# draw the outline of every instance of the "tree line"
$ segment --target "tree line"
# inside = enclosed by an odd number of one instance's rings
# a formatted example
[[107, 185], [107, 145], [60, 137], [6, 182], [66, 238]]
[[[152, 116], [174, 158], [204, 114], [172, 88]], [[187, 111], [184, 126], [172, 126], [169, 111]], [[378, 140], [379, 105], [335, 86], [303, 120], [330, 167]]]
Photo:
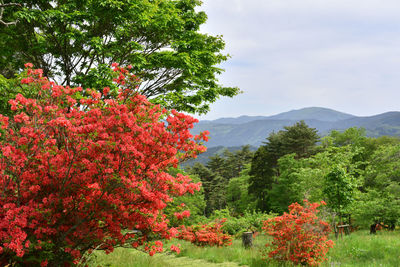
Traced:
[[187, 169], [189, 173], [198, 175], [203, 183], [206, 205], [204, 214], [208, 216], [217, 210], [228, 208], [232, 214], [240, 215], [249, 210], [280, 214], [287, 211], [289, 204], [297, 202], [301, 204], [304, 198], [312, 202], [326, 201], [328, 214], [339, 223], [344, 223], [350, 217], [352, 223], [360, 227], [371, 227], [371, 232], [375, 232], [372, 226], [380, 223], [390, 229], [394, 228], [400, 216], [400, 138], [384, 136], [376, 138], [367, 137], [364, 129], [352, 127], [342, 132], [334, 130], [327, 136], [321, 138], [315, 129], [308, 126], [303, 120], [267, 136], [264, 144], [252, 153], [247, 145], [235, 152], [226, 151], [221, 154], [210, 157], [206, 165], [198, 163]]

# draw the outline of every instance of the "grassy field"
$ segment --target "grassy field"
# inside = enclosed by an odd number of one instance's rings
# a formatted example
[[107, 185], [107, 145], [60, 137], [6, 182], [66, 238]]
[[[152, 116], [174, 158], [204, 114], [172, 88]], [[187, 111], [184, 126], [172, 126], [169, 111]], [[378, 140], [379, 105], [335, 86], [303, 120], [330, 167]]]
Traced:
[[[194, 266], [198, 267], [209, 266], [224, 266], [228, 267], [241, 266], [263, 267], [264, 266], [286, 266], [272, 261], [267, 261], [263, 259], [263, 252], [264, 245], [267, 241], [267, 238], [263, 236], [258, 236], [255, 240], [253, 248], [247, 250], [241, 247], [241, 240], [235, 240], [232, 246], [219, 248], [215, 247], [211, 247], [199, 248], [187, 242], [178, 241], [174, 242], [182, 244], [182, 251], [178, 256], [168, 253], [159, 254], [155, 256], [151, 257], [144, 253], [131, 249], [119, 248], [113, 253], [106, 255], [102, 252], [96, 252], [92, 258], [89, 266], [93, 267], [97, 266], [118, 267], [154, 267], [163, 266], [167, 267]], [[372, 236], [366, 231], [360, 231], [336, 240], [334, 248], [327, 255], [328, 261], [321, 266], [400, 266], [400, 233], [396, 232], [380, 232], [376, 236]], [[170, 247], [167, 242], [166, 247]]]

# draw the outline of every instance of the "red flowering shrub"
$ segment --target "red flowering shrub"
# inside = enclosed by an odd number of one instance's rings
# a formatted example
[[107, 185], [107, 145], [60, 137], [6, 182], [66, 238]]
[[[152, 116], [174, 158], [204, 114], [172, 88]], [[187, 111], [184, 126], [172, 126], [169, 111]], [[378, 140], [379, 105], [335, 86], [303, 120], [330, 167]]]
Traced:
[[227, 219], [223, 219], [207, 224], [202, 224], [188, 227], [182, 226], [179, 227], [179, 233], [177, 238], [189, 241], [196, 245], [201, 246], [207, 246], [205, 245], [214, 246], [228, 246], [232, 244], [232, 239], [230, 235], [223, 233], [222, 228], [224, 223]]
[[190, 212], [189, 210], [185, 210], [181, 212], [182, 213], [176, 212], [174, 214], [174, 216], [179, 220], [184, 220], [182, 219], [190, 217]]
[[149, 243], [145, 245], [144, 250], [148, 252], [150, 256], [152, 256], [156, 253], [159, 252], [163, 252], [163, 243], [161, 241], [157, 240], [158, 241], [153, 242], [153, 244], [149, 244]]
[[[206, 149], [193, 140], [189, 130], [197, 120], [189, 116], [174, 111], [170, 112], [148, 102], [145, 97], [135, 92], [136, 78], [126, 70], [115, 65], [113, 69], [119, 73], [115, 81], [121, 88], [114, 98], [107, 97], [110, 88], [105, 88], [102, 92], [88, 88], [82, 96], [82, 87], [72, 88], [58, 85], [42, 76], [42, 70], [33, 70], [29, 64], [28, 77], [22, 80], [23, 84], [38, 92], [38, 99], [27, 99], [20, 94], [10, 103], [15, 113], [13, 119], [0, 115], [0, 189], [0, 265], [17, 262], [27, 265], [39, 264], [57, 266], [78, 260], [84, 252], [99, 247], [111, 253], [114, 246], [122, 244], [129, 239], [135, 241], [134, 246], [142, 244], [150, 233], [165, 238], [173, 236], [163, 212], [166, 203], [171, 201], [172, 197], [199, 190], [200, 184], [191, 183], [190, 177], [179, 174], [175, 177], [167, 173], [168, 168], [177, 166], [178, 162], [186, 158], [194, 157]], [[150, 252], [163, 249], [158, 242]], [[124, 233], [123, 229], [135, 229], [134, 233]]]
[[318, 210], [317, 209], [321, 204], [325, 206], [325, 202], [317, 203], [310, 203], [304, 199], [304, 207], [297, 203], [289, 205], [289, 213], [285, 213], [281, 216], [270, 219], [264, 222], [263, 230], [274, 238], [272, 243], [265, 245], [270, 248], [269, 257], [279, 261], [290, 261], [296, 264], [300, 264], [317, 265], [325, 260], [324, 256], [333, 245], [333, 241], [328, 239], [330, 228], [328, 224], [317, 217]]
[[181, 250], [180, 249], [180, 244], [176, 245], [171, 245], [170, 250], [176, 252], [178, 254], [179, 254]]

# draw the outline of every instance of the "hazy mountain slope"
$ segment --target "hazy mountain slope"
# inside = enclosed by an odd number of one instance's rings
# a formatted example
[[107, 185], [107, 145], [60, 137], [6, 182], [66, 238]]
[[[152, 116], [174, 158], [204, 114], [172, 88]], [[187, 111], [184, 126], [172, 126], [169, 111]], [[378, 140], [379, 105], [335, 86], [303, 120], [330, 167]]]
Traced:
[[[215, 146], [217, 147], [209, 147], [206, 152], [205, 152], [201, 154], [195, 159], [186, 161], [180, 164], [180, 165], [184, 167], [187, 166], [192, 166], [196, 161], [205, 165], [209, 161], [209, 157], [219, 154], [222, 155], [226, 148], [228, 151], [233, 152], [243, 149], [242, 148], [241, 146], [233, 147]], [[252, 151], [256, 151], [258, 147], [251, 146], [250, 149]]]
[[241, 124], [257, 120], [260, 120], [270, 118], [267, 116], [248, 116], [244, 115], [236, 118], [220, 118], [212, 121], [208, 120], [201, 121], [198, 123], [210, 123], [229, 124]]
[[[332, 130], [344, 130], [350, 127], [362, 127], [366, 129], [368, 136], [375, 137], [385, 135], [400, 135], [400, 112], [390, 112], [368, 117], [358, 117], [328, 109], [320, 108], [306, 108], [304, 109], [291, 111], [257, 120], [250, 120], [255, 117], [247, 116], [244, 123], [240, 123], [233, 118], [220, 119], [215, 121], [209, 121], [197, 124], [191, 132], [195, 134], [205, 130], [210, 131], [210, 139], [207, 145], [209, 148], [218, 146], [231, 147], [236, 147], [248, 144], [255, 146], [261, 145], [272, 131], [279, 131], [285, 126], [292, 125], [300, 120], [304, 120], [309, 126], [317, 129], [320, 135], [326, 135]], [[243, 116], [235, 119], [244, 118]]]
[[[267, 119], [265, 120], [259, 120], [241, 124], [215, 124], [211, 123], [196, 125], [192, 131], [192, 133], [197, 134], [202, 131], [207, 130], [210, 132], [210, 137], [207, 143], [207, 147], [223, 146], [227, 147], [234, 146], [241, 146], [247, 144], [258, 147], [260, 145], [264, 142], [267, 136], [272, 132], [281, 130], [285, 126], [289, 126], [295, 124], [296, 120], [273, 120]], [[310, 127], [317, 128], [320, 132], [325, 132], [331, 129], [332, 122], [327, 122], [315, 120], [304, 120]]]
[[400, 135], [400, 112], [389, 112], [381, 114], [367, 117], [356, 117], [349, 119], [333, 123], [331, 129], [335, 129], [342, 130], [346, 129], [350, 127], [362, 127], [366, 129], [367, 135], [372, 137], [376, 137], [384, 135], [389, 135], [393, 136]]
[[310, 120], [329, 121], [333, 122], [353, 118], [356, 116], [350, 114], [339, 112], [331, 109], [318, 107], [308, 107], [310, 108], [305, 108], [297, 110], [294, 110], [282, 113], [272, 116], [268, 117], [269, 119], [282, 120], [293, 120], [297, 121], [302, 120]]
[[331, 109], [319, 107], [310, 107], [297, 110], [293, 110], [275, 115], [269, 116], [248, 116], [244, 115], [236, 118], [221, 118], [214, 120], [204, 120], [199, 122], [199, 124], [207, 123], [220, 124], [240, 124], [247, 123], [253, 121], [270, 119], [275, 120], [292, 120], [296, 121], [303, 120], [309, 120], [332, 121], [337, 121], [351, 118], [355, 117], [355, 116], [337, 111]]

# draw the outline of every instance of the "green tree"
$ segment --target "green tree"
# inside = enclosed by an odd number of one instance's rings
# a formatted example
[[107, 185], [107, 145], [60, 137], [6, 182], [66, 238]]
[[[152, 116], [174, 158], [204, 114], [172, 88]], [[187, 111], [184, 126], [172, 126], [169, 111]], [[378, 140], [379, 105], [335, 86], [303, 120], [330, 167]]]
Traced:
[[300, 188], [301, 184], [300, 182], [302, 178], [301, 175], [301, 167], [304, 163], [302, 159], [296, 160], [295, 158], [295, 154], [289, 154], [281, 157], [278, 161], [279, 177], [276, 177], [274, 182], [271, 187], [271, 190], [268, 191], [270, 202], [271, 211], [279, 214], [283, 214], [283, 212], [288, 211], [288, 206], [292, 203], [296, 202], [301, 203], [304, 198], [303, 194], [303, 190]]
[[351, 127], [342, 132], [335, 130], [331, 131], [330, 135], [328, 135], [332, 138], [334, 146], [344, 146], [348, 145], [363, 146], [365, 143], [367, 139], [366, 134], [366, 130], [363, 128]]
[[278, 159], [283, 156], [289, 154], [294, 154], [296, 159], [309, 157], [316, 152], [316, 144], [319, 139], [316, 128], [309, 128], [303, 120], [293, 125], [284, 127], [284, 130], [269, 135], [266, 143], [257, 150], [253, 158], [250, 172], [251, 178], [250, 177], [249, 193], [254, 195], [257, 199], [257, 208], [263, 211], [271, 211], [271, 199], [269, 195], [269, 192], [276, 180], [275, 177], [280, 175], [278, 165]]
[[[353, 156], [352, 162], [357, 165], [357, 168], [361, 171], [365, 171], [369, 164], [371, 157], [377, 149], [382, 146], [399, 144], [399, 137], [395, 137], [383, 136], [376, 138], [370, 138], [366, 137], [366, 131], [362, 128], [353, 127], [349, 128], [342, 132], [335, 130], [331, 132], [329, 136], [324, 137], [322, 141], [322, 146], [326, 148], [330, 146], [333, 147], [348, 147], [355, 152]], [[362, 174], [360, 173], [352, 173], [356, 178]]]
[[217, 66], [228, 58], [222, 51], [225, 44], [221, 37], [199, 33], [200, 26], [205, 23], [207, 17], [205, 12], [195, 10], [202, 2], [198, 0], [127, 0], [123, 1], [97, 0], [84, 1], [80, 0], [63, 1], [59, 0], [49, 1], [15, 0], [16, 5], [5, 7], [2, 21], [16, 21], [16, 25], [0, 26], [0, 74], [10, 78], [22, 69], [24, 63], [32, 62], [35, 67], [43, 69], [45, 76], [55, 79], [63, 85], [79, 85], [85, 88], [108, 86], [111, 75], [110, 64], [116, 62], [125, 65], [131, 65], [133, 71], [142, 81], [139, 88], [140, 93], [165, 106], [183, 111], [203, 113], [208, 111], [210, 103], [216, 101], [219, 96], [234, 96], [239, 92], [238, 88], [224, 87], [218, 84], [216, 76], [223, 71]]
[[[197, 175], [200, 177], [203, 184], [206, 202], [207, 203], [205, 213], [208, 217], [214, 210], [219, 210], [225, 208], [230, 200], [228, 191], [230, 182], [235, 177], [241, 175], [241, 171], [245, 169], [246, 164], [250, 163], [252, 156], [249, 146], [244, 146], [239, 150], [232, 152], [225, 150], [221, 155], [219, 154], [209, 157], [209, 160], [205, 166], [199, 163], [195, 163], [192, 167], [187, 170], [191, 173]], [[247, 186], [246, 188], [246, 195], [247, 193]]]
[[209, 157], [209, 161], [207, 162], [206, 166], [209, 170], [213, 172], [213, 174], [221, 176], [226, 178], [227, 177], [227, 173], [228, 171], [226, 167], [226, 158], [220, 155], [221, 154], [216, 154], [214, 155]]
[[353, 208], [358, 223], [362, 226], [370, 225], [371, 233], [375, 233], [375, 227], [377, 223], [383, 223], [388, 225], [392, 230], [398, 222], [400, 217], [400, 145], [390, 141], [379, 145], [378, 147], [370, 157], [365, 173], [363, 192], [358, 195], [357, 200]]
[[[274, 177], [274, 182], [267, 194], [270, 196], [271, 210], [278, 213], [282, 213], [287, 210], [288, 205], [295, 202], [300, 202], [304, 199], [308, 199], [312, 202], [317, 202], [327, 198], [323, 191], [325, 185], [325, 181], [324, 177], [328, 175], [332, 170], [332, 166], [341, 166], [347, 171], [348, 175], [352, 177], [356, 174], [360, 173], [357, 162], [353, 163], [354, 156], [362, 150], [352, 149], [348, 144], [348, 146], [338, 147], [331, 146], [316, 154], [307, 158], [296, 159], [294, 154], [290, 154], [283, 156], [278, 160], [277, 171], [280, 175]], [[362, 178], [357, 181], [353, 181], [362, 184]]]
[[226, 195], [227, 205], [229, 209], [236, 215], [243, 214], [248, 210], [255, 210], [255, 201], [254, 196], [248, 194], [248, 189], [250, 176], [249, 174], [250, 168], [250, 164], [247, 164], [242, 171], [239, 176], [234, 178], [230, 179], [227, 189]]
[[388, 145], [380, 146], [374, 153], [371, 157], [365, 176], [365, 182], [364, 187], [372, 189], [383, 190], [391, 184], [400, 184], [400, 144], [394, 145]]
[[[351, 176], [349, 176], [345, 169], [339, 165], [335, 165], [331, 170], [325, 177], [324, 192], [327, 203], [329, 208], [331, 208], [333, 212], [339, 216], [339, 223], [342, 224], [343, 222], [342, 218], [344, 212], [352, 202], [354, 200], [354, 196], [355, 184]], [[337, 238], [339, 232], [335, 225], [334, 230]]]
[[250, 149], [250, 145], [244, 145], [246, 146], [242, 146], [240, 150], [235, 150], [237, 151], [231, 152], [226, 149], [223, 154], [225, 161], [226, 177], [229, 179], [236, 177], [239, 177], [247, 164], [251, 162], [254, 153]]
[[204, 210], [204, 215], [207, 216], [213, 211], [212, 201], [209, 199], [212, 198], [213, 186], [213, 180], [215, 179], [216, 175], [209, 169], [202, 164], [200, 163], [195, 163], [192, 167], [187, 170], [191, 175], [194, 175], [200, 177], [200, 178], [204, 192], [204, 198], [206, 202], [206, 206]]
[[376, 225], [382, 223], [390, 229], [388, 230], [395, 230], [395, 225], [399, 222], [400, 214], [400, 199], [398, 195], [394, 195], [389, 192], [385, 190], [380, 192], [376, 190], [372, 189], [364, 193], [359, 193], [352, 207], [352, 213], [355, 220], [355, 224], [361, 227], [365, 228], [369, 227], [371, 235], [376, 233]]
[[336, 212], [340, 213], [350, 204], [353, 199], [354, 187], [354, 183], [347, 173], [345, 169], [338, 166], [334, 166], [330, 172], [325, 176], [325, 182], [324, 191], [326, 198], [328, 206], [332, 208]]

